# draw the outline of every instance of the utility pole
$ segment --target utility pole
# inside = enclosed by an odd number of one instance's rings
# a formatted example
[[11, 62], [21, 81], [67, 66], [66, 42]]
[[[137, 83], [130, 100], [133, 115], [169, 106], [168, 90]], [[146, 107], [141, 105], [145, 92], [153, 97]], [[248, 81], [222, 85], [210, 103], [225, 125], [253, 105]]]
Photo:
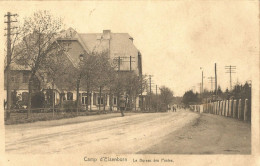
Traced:
[[129, 56], [131, 57], [125, 56], [120, 56], [116, 57], [113, 59], [118, 61], [118, 71], [120, 71], [120, 64], [124, 62], [129, 62], [129, 71], [132, 71], [132, 63], [135, 62], [134, 59], [136, 57]]
[[236, 66], [230, 66], [232, 65], [228, 66], [225, 66], [226, 72], [227, 73], [229, 73], [230, 75], [230, 90], [229, 91], [233, 90], [232, 89], [232, 78], [231, 74], [234, 73], [236, 73], [235, 70], [236, 70]]
[[200, 68], [202, 71], [202, 75], [201, 88], [201, 93], [202, 95], [204, 91], [203, 86], [203, 81], [204, 77], [203, 72], [203, 68], [201, 66]]
[[213, 86], [214, 80], [215, 78], [211, 76], [212, 77], [209, 77], [207, 78], [211, 81], [208, 83], [211, 83], [211, 91], [213, 91]]
[[7, 30], [7, 35], [6, 33], [7, 39], [7, 68], [6, 73], [7, 83], [6, 81], [7, 89], [7, 119], [11, 118], [10, 117], [11, 99], [11, 71], [10, 66], [12, 53], [11, 48], [11, 35], [14, 35], [11, 33], [11, 29], [14, 29], [18, 27], [11, 27], [11, 23], [13, 22], [17, 22], [17, 20], [11, 20], [12, 15], [13, 16], [17, 16], [17, 14], [12, 14], [9, 12], [4, 16], [7, 17], [7, 21], [3, 22], [6, 23], [7, 23], [7, 28], [4, 30]]
[[149, 112], [151, 109], [151, 101], [152, 87], [152, 78], [151, 80], [152, 75], [149, 75], [149, 86], [150, 84], [149, 89]]
[[141, 111], [143, 111], [143, 76], [141, 74]]
[[215, 94], [217, 98], [217, 64], [215, 62]]
[[[131, 57], [125, 56], [117, 56], [119, 57], [115, 57], [114, 60], [117, 61], [118, 70], [118, 80], [119, 78], [120, 77], [120, 73], [119, 72], [122, 71], [121, 66], [122, 63], [124, 62], [128, 62], [131, 64], [129, 64], [130, 66], [128, 71], [130, 71], [131, 73], [132, 69], [132, 62], [136, 62], [132, 60], [136, 57], [129, 56]], [[129, 98], [132, 99], [131, 91], [130, 90]], [[118, 102], [119, 100], [120, 95], [118, 91], [118, 93]], [[119, 101], [118, 103], [118, 109], [119, 107]], [[142, 105], [143, 103], [143, 98], [142, 100]], [[118, 81], [118, 85], [119, 84], [119, 80]], [[128, 59], [129, 57], [129, 61]]]
[[156, 112], [158, 112], [158, 102], [157, 89], [157, 84], [156, 86]]
[[149, 102], [149, 112], [151, 108], [151, 75], [149, 75], [149, 81], [150, 89]]

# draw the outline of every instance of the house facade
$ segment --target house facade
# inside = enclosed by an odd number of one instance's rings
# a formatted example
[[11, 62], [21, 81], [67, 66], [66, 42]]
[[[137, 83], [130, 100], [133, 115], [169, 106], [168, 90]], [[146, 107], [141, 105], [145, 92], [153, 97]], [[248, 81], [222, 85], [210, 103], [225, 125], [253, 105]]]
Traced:
[[[95, 52], [102, 52], [107, 51], [109, 57], [112, 62], [117, 64], [117, 70], [122, 73], [133, 72], [137, 75], [142, 75], [142, 56], [139, 50], [134, 46], [133, 42], [133, 38], [127, 33], [113, 33], [109, 30], [104, 30], [103, 33], [79, 33], [70, 27], [69, 29], [63, 32], [61, 36], [57, 40], [58, 42], [62, 42], [65, 46], [67, 42], [69, 44], [65, 48], [66, 56], [73, 66], [75, 67], [79, 66], [80, 60], [80, 56], [83, 54]], [[110, 110], [108, 109], [117, 110], [118, 108], [118, 96], [113, 94], [109, 94], [109, 90], [104, 88], [102, 91], [101, 96], [98, 90], [90, 92], [90, 96], [87, 95], [87, 89], [81, 88], [79, 90], [80, 103], [84, 108], [88, 102], [89, 108], [94, 110], [100, 107], [103, 109]], [[22, 100], [25, 100], [28, 93], [28, 73], [30, 69], [19, 68], [14, 66], [11, 70], [13, 80], [12, 81], [13, 85], [11, 89], [15, 91], [22, 96]], [[59, 104], [61, 100], [74, 101], [77, 99], [77, 94], [76, 89], [71, 89], [64, 87], [60, 88], [58, 83], [54, 85], [55, 101], [55, 105]], [[52, 88], [52, 84], [45, 79], [44, 76], [39, 75], [35, 81], [35, 88], [45, 91]], [[140, 100], [138, 94], [134, 100], [135, 107], [138, 111], [139, 108]], [[14, 76], [19, 74], [19, 78]]]
[[[134, 46], [133, 42], [133, 38], [127, 33], [113, 33], [109, 30], [104, 30], [103, 33], [78, 33], [74, 29], [70, 28], [64, 32], [58, 40], [58, 42], [68, 43], [67, 54], [68, 57], [76, 67], [80, 62], [80, 55], [85, 54], [89, 54], [93, 52], [103, 52], [107, 51], [110, 59], [113, 63], [117, 64], [117, 70], [122, 73], [133, 72], [137, 75], [142, 75], [142, 57], [140, 51]], [[113, 110], [117, 110], [118, 102], [118, 96], [114, 94], [109, 94], [109, 90], [107, 89], [102, 90], [101, 97], [98, 90], [91, 92], [91, 96], [88, 100], [87, 89], [81, 88], [79, 91], [80, 95], [81, 103], [84, 107], [88, 101], [90, 108], [95, 110], [99, 108], [99, 106], [106, 109], [110, 109], [112, 107]], [[64, 92], [66, 100], [76, 100], [76, 90], [72, 91], [65, 91]], [[139, 109], [139, 97], [134, 98], [135, 108]]]

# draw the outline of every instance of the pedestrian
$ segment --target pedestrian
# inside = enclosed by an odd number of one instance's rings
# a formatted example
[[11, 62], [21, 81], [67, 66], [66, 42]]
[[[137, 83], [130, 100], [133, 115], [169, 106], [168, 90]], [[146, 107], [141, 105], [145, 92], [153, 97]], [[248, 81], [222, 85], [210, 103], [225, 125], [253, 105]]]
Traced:
[[120, 100], [120, 110], [122, 117], [124, 116], [124, 112], [123, 112], [125, 108], [125, 100]]

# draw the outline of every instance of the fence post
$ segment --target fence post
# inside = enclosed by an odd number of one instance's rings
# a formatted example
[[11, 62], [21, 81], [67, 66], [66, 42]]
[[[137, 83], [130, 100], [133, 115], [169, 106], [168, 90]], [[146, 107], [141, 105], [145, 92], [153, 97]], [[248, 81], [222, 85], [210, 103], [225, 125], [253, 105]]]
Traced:
[[218, 114], [221, 115], [221, 101], [217, 101], [219, 102], [219, 109]]
[[241, 115], [241, 99], [239, 99], [238, 106], [238, 119], [240, 119]]
[[213, 115], [215, 111], [214, 106], [214, 102], [212, 102], [212, 113]]
[[226, 115], [228, 118], [229, 110], [229, 100], [227, 100], [226, 109]]
[[220, 115], [223, 115], [223, 101], [220, 101]]
[[226, 112], [226, 100], [224, 100], [223, 103], [223, 114], [221, 115], [225, 116]]
[[217, 111], [216, 106], [216, 102], [214, 102], [214, 113], [215, 115]]
[[229, 107], [228, 116], [231, 117], [232, 115], [232, 109], [231, 104], [232, 106], [232, 100], [229, 100]]
[[233, 118], [236, 118], [237, 116], [236, 107], [237, 109], [236, 104], [236, 100], [233, 100]]
[[217, 101], [217, 115], [219, 115], [219, 101]]
[[247, 113], [248, 111], [248, 99], [245, 99], [244, 113], [244, 121], [247, 121], [248, 119]]
[[216, 109], [216, 102], [214, 102], [214, 113], [215, 115], [217, 110]]
[[211, 114], [213, 114], [213, 101], [211, 104]]
[[211, 105], [211, 114], [214, 114], [214, 102], [212, 102]]
[[217, 116], [217, 100], [215, 103], [215, 113]]

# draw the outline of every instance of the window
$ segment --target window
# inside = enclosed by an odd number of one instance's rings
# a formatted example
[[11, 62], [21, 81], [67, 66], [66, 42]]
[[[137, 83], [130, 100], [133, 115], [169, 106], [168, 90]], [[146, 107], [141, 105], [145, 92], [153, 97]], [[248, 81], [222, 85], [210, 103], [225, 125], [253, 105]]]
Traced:
[[28, 92], [22, 92], [22, 101], [25, 103], [29, 102], [28, 101]]
[[12, 75], [11, 78], [11, 82], [15, 82], [16, 78], [15, 80], [15, 76]]
[[28, 83], [29, 81], [29, 73], [23, 73], [23, 83]]
[[87, 93], [82, 93], [82, 104], [85, 105], [87, 104]]
[[67, 95], [67, 100], [73, 100], [73, 93], [72, 92], [68, 92]]
[[117, 98], [115, 96], [113, 99], [113, 105], [117, 105]]
[[104, 104], [104, 100], [102, 95], [100, 100], [100, 97], [98, 96], [97, 98], [98, 102], [98, 106], [100, 103], [100, 105]]

